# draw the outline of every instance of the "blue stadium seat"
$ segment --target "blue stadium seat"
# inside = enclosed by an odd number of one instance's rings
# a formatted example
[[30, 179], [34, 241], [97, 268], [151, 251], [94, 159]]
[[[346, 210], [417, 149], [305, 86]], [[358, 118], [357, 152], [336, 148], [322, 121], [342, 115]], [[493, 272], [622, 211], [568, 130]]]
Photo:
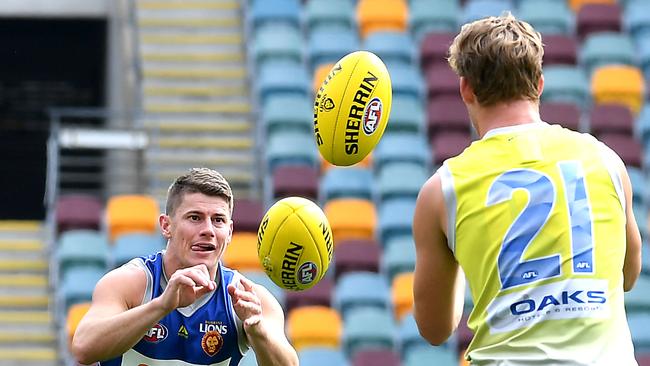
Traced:
[[320, 198], [321, 202], [326, 202], [331, 199], [337, 198], [352, 197], [367, 199], [371, 200], [373, 197], [373, 175], [370, 169], [358, 167], [332, 167], [325, 172], [321, 179], [320, 186]]
[[328, 366], [332, 365], [343, 366], [348, 366], [349, 364], [342, 349], [338, 348], [312, 347], [307, 347], [302, 349], [298, 352], [299, 364], [302, 366]]
[[344, 319], [348, 319], [347, 314], [358, 308], [368, 308], [389, 309], [391, 303], [390, 296], [390, 289], [385, 277], [379, 273], [369, 272], [359, 272], [355, 271], [345, 273], [340, 276], [335, 286], [333, 300], [333, 307], [338, 310]]
[[295, 94], [279, 94], [281, 95], [270, 96], [263, 105], [261, 113], [261, 120], [264, 126], [265, 137], [280, 131], [291, 131], [295, 130], [313, 133], [313, 99], [305, 95]]
[[284, 60], [293, 61], [300, 64], [303, 60], [303, 42], [302, 37], [298, 29], [282, 24], [269, 24], [261, 28], [254, 36], [251, 48], [252, 48], [253, 60], [257, 67], [270, 60]]
[[279, 24], [283, 23], [293, 26], [298, 30], [300, 27], [300, 18], [301, 6], [298, 0], [254, 0], [248, 10], [250, 28], [251, 28], [253, 34], [263, 25], [271, 23]]
[[642, 352], [650, 352], [650, 313], [646, 312], [628, 312], [627, 314], [628, 322], [635, 349], [635, 352], [641, 353]]
[[521, 1], [516, 13], [518, 17], [529, 23], [539, 32], [543, 34], [573, 34], [575, 26], [575, 21], [573, 13], [565, 1], [533, 0]]
[[624, 5], [623, 23], [628, 33], [636, 40], [647, 38], [650, 33], [650, 3], [646, 0], [630, 0]]
[[644, 76], [646, 80], [650, 80], [650, 30], [647, 37], [643, 37], [637, 40], [636, 41], [636, 50], [638, 53], [639, 65]]
[[369, 308], [362, 308], [352, 309], [344, 318], [343, 340], [342, 341], [344, 351], [348, 359], [352, 359], [355, 353], [361, 350], [368, 349], [383, 349], [396, 350], [396, 333], [397, 329], [389, 309]]
[[[650, 151], [650, 103], [646, 102], [643, 107], [636, 120], [635, 124], [640, 140], [646, 151]], [[646, 159], [646, 164], [650, 163]]]
[[505, 0], [470, 0], [466, 2], [461, 15], [461, 23], [463, 24], [477, 20], [489, 16], [497, 16], [501, 15], [505, 11], [513, 10], [513, 5], [511, 1]]
[[387, 63], [386, 65], [391, 78], [391, 84], [393, 91], [393, 96], [396, 97], [402, 95], [413, 98], [417, 100], [423, 100], [424, 92], [424, 81], [417, 66], [400, 63]]
[[627, 33], [605, 32], [600, 32], [587, 35], [581, 46], [579, 53], [580, 62], [589, 76], [596, 68], [604, 65], [617, 64], [635, 66], [635, 48], [631, 38]]
[[401, 63], [413, 65], [416, 48], [410, 34], [406, 32], [388, 31], [377, 31], [369, 34], [364, 40], [362, 45], [365, 50], [375, 53], [384, 63], [391, 64], [397, 64]]
[[428, 145], [423, 135], [417, 135], [401, 133], [393, 133], [391, 134], [385, 134], [380, 141], [373, 152], [373, 163], [375, 171], [380, 173], [383, 167], [391, 163], [413, 163], [421, 166], [426, 169], [429, 165], [431, 161], [431, 156]]
[[650, 243], [648, 243], [646, 239], [642, 244], [642, 270], [641, 268], [642, 275], [650, 277], [650, 246], [649, 248]]
[[285, 94], [294, 94], [306, 96], [311, 96], [311, 80], [302, 64], [294, 62], [278, 61], [269, 61], [261, 65], [257, 78], [254, 82], [257, 91], [259, 102], [263, 105], [268, 98], [272, 95]]
[[412, 235], [412, 220], [415, 209], [415, 199], [407, 198], [397, 198], [386, 200], [381, 203], [378, 208], [378, 219], [379, 237], [381, 242], [387, 242], [392, 238], [396, 236], [407, 235]]
[[356, 31], [356, 23], [354, 19], [355, 10], [353, 5], [355, 1], [349, 0], [315, 0], [306, 2], [304, 9], [307, 28], [310, 34], [320, 29], [321, 27], [331, 29], [334, 27], [343, 30], [352, 31]]
[[415, 245], [411, 235], [400, 235], [389, 238], [384, 244], [385, 250], [382, 259], [382, 270], [390, 284], [397, 274], [408, 272], [413, 272], [415, 268], [416, 256]]
[[417, 44], [427, 33], [434, 32], [457, 32], [459, 28], [459, 20], [461, 12], [460, 2], [457, 0], [410, 0], [410, 21], [409, 26], [414, 39]]
[[424, 167], [418, 164], [406, 163], [392, 163], [387, 165], [380, 171], [376, 180], [376, 185], [377, 199], [381, 202], [388, 199], [395, 198], [416, 198], [423, 183], [428, 179], [429, 175]]
[[71, 230], [65, 232], [60, 236], [56, 252], [56, 258], [58, 265], [59, 276], [61, 279], [70, 268], [81, 266], [94, 266], [103, 271], [108, 270], [109, 248], [106, 236], [97, 231], [91, 230]]
[[640, 168], [629, 166], [631, 167], [627, 167], [628, 174], [630, 178], [633, 192], [633, 202], [636, 204], [647, 205], [648, 193], [648, 184], [650, 182], [646, 179], [645, 174]]
[[648, 225], [648, 206], [644, 204], [634, 203], [633, 207], [635, 218], [641, 234], [643, 238], [647, 238], [650, 233]]
[[96, 284], [104, 275], [106, 271], [94, 266], [80, 266], [68, 269], [62, 278], [58, 291], [63, 309], [66, 312], [71, 305], [78, 303], [91, 301], [93, 292]]
[[112, 247], [111, 255], [113, 267], [118, 267], [134, 258], [141, 256], [147, 256], [164, 249], [163, 241], [161, 240], [159, 235], [153, 235], [141, 233], [131, 233], [127, 234], [122, 234], [116, 238]]
[[455, 366], [459, 364], [458, 357], [454, 351], [443, 347], [419, 346], [414, 348], [404, 355], [404, 366], [427, 366], [431, 365], [442, 366]]
[[585, 73], [581, 67], [568, 65], [549, 65], [542, 70], [545, 78], [544, 91], [541, 97], [542, 101], [555, 102], [570, 102], [578, 105], [581, 109], [585, 110], [589, 104], [590, 98], [589, 82]]
[[414, 98], [405, 96], [400, 94], [393, 97], [389, 121], [387, 125], [385, 133], [403, 132], [419, 134], [424, 133], [425, 125], [425, 113], [422, 101]]
[[635, 284], [632, 290], [624, 294], [625, 303], [625, 307], [627, 312], [639, 312], [650, 313], [650, 276], [641, 275], [638, 279]]
[[312, 32], [309, 37], [307, 44], [307, 50], [310, 70], [315, 70], [319, 65], [326, 64], [335, 63], [344, 56], [351, 52], [360, 49], [360, 42], [357, 34], [355, 31], [337, 28], [328, 28], [320, 27], [319, 29]]
[[277, 166], [284, 165], [304, 165], [312, 167], [318, 167], [319, 162], [318, 157], [318, 151], [316, 145], [313, 140], [313, 134], [300, 131], [283, 131], [282, 133], [278, 133], [268, 136], [266, 146], [266, 152], [265, 152], [268, 170], [271, 174]]

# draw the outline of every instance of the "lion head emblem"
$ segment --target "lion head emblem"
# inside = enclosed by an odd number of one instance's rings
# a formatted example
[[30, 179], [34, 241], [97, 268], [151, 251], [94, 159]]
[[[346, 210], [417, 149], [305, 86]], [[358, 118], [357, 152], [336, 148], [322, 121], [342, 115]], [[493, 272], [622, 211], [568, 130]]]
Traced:
[[223, 339], [220, 333], [216, 331], [209, 331], [204, 334], [202, 338], [201, 343], [202, 348], [207, 355], [211, 357], [215, 355], [220, 350], [223, 345]]

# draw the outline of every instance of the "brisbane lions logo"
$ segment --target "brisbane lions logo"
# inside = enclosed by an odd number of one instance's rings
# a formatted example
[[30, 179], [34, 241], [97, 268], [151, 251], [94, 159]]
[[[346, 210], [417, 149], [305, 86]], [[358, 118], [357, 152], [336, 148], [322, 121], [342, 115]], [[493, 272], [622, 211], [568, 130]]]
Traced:
[[221, 334], [217, 331], [207, 331], [203, 336], [201, 342], [201, 346], [203, 350], [207, 355], [211, 357], [215, 355], [222, 347], [224, 342]]

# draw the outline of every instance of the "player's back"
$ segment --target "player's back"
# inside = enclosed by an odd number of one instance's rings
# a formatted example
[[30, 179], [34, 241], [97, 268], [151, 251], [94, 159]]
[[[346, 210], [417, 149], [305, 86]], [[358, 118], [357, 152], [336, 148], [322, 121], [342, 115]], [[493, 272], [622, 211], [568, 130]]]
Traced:
[[548, 364], [561, 365], [636, 365], [623, 304], [623, 268], [626, 241], [624, 201], [616, 155], [590, 136], [543, 123], [537, 123], [491, 130], [483, 139], [475, 142], [457, 157], [447, 160], [440, 171], [450, 223], [448, 229], [449, 244], [467, 277], [475, 305], [468, 324], [476, 334], [467, 352], [473, 364], [520, 365]]

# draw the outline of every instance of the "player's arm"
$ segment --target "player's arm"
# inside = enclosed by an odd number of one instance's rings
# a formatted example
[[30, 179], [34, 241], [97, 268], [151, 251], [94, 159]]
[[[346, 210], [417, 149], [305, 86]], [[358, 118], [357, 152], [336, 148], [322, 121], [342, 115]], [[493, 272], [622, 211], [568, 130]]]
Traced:
[[262, 286], [252, 283], [249, 279], [241, 278], [239, 286], [229, 285], [228, 290], [231, 296], [234, 308], [237, 315], [242, 321], [247, 340], [255, 353], [258, 365], [263, 366], [295, 366], [299, 365], [297, 353], [286, 337], [284, 330], [284, 315], [282, 307], [268, 290]]
[[463, 273], [448, 246], [445, 232], [447, 222], [445, 204], [439, 176], [436, 172], [423, 186], [417, 199], [413, 222], [413, 232], [416, 250], [416, 263], [414, 275], [414, 316], [420, 333], [426, 340], [435, 345], [445, 342], [458, 325], [463, 311], [465, 282]]
[[621, 163], [621, 177], [626, 205], [626, 250], [623, 270], [624, 280], [624, 291], [630, 291], [633, 287], [640, 274], [641, 268], [641, 247], [642, 243], [640, 234], [633, 210], [633, 194], [631, 182], [625, 166]]

